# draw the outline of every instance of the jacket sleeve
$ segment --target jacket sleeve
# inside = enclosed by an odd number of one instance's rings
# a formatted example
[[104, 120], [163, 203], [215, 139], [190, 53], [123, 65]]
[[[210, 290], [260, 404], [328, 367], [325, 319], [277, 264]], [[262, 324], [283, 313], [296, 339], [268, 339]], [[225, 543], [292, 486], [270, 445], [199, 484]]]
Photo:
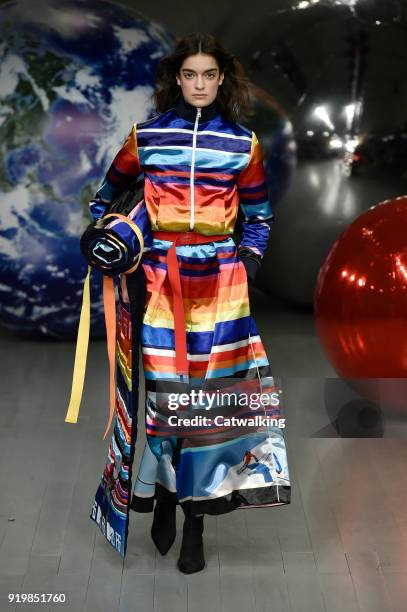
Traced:
[[106, 174], [98, 188], [95, 196], [89, 203], [89, 209], [94, 220], [98, 219], [103, 216], [106, 208], [113, 200], [117, 196], [126, 189], [135, 178], [142, 174], [138, 153], [136, 130], [136, 123], [132, 127], [121, 148], [114, 158]]
[[237, 183], [240, 206], [244, 216], [242, 237], [239, 246], [239, 254], [258, 261], [259, 265], [268, 245], [270, 229], [275, 217], [269, 200], [263, 161], [263, 156], [260, 144], [255, 133], [252, 131], [252, 141], [250, 158], [247, 165], [238, 176]]

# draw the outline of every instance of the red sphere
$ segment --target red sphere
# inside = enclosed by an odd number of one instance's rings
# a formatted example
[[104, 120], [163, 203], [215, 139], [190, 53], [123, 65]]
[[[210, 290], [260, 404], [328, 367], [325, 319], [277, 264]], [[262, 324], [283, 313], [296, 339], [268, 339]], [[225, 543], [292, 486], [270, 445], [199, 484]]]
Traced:
[[[316, 327], [322, 345], [328, 358], [339, 375], [344, 378], [407, 378], [407, 195], [391, 200], [387, 200], [374, 206], [354, 220], [335, 242], [319, 272], [314, 297]], [[400, 400], [407, 404], [406, 395]]]

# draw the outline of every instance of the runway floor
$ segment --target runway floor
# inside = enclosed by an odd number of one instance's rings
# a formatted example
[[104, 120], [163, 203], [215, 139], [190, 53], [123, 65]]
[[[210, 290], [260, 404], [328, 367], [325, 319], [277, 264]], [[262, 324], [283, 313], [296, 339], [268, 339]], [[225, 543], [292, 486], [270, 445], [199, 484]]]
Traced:
[[[0, 610], [66, 610], [96, 612], [130, 611], [181, 612], [221, 611], [294, 612], [407, 612], [407, 446], [403, 437], [368, 438], [341, 438], [315, 407], [322, 401], [324, 381], [337, 377], [318, 346], [312, 313], [298, 312], [254, 290], [251, 305], [275, 375], [282, 378], [289, 408], [302, 413], [313, 437], [287, 425], [286, 438], [292, 489], [291, 505], [267, 509], [238, 510], [218, 517], [206, 516], [204, 538], [207, 566], [203, 571], [186, 577], [176, 569], [182, 525], [182, 511], [178, 509], [178, 534], [174, 546], [164, 558], [156, 551], [149, 533], [152, 515], [132, 513], [127, 556], [124, 564], [88, 516], [104, 465], [109, 439], [102, 440], [108, 409], [108, 366], [104, 341], [91, 342], [80, 421], [75, 425], [64, 422], [70, 391], [75, 345], [70, 342], [48, 342], [19, 339], [3, 329], [0, 336], [2, 372], [0, 426]], [[66, 593], [67, 604], [8, 604], [8, 593]], [[137, 462], [145, 443], [138, 444]]]

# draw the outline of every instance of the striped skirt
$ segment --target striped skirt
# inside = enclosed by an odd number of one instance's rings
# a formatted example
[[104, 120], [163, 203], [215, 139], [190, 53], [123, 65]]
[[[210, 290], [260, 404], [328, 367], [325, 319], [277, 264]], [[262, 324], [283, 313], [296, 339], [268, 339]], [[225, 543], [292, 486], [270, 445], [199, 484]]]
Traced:
[[274, 388], [270, 364], [250, 310], [247, 275], [233, 239], [228, 235], [224, 240], [202, 244], [176, 246], [185, 314], [187, 338], [188, 375], [177, 375], [175, 365], [173, 303], [166, 261], [171, 242], [154, 238], [152, 248], [143, 256], [143, 266], [146, 277], [146, 299], [141, 330], [142, 358], [146, 389], [145, 415], [146, 441], [134, 483], [131, 508], [139, 512], [151, 512], [155, 499], [171, 500], [181, 505], [186, 514], [222, 514], [235, 509], [289, 504], [291, 490], [284, 437], [281, 425], [263, 424], [244, 430], [212, 425], [199, 435], [171, 435], [171, 428], [167, 428], [167, 436], [159, 428], [160, 410], [157, 399], [159, 389], [201, 388], [219, 381], [239, 384], [256, 380], [262, 391]]

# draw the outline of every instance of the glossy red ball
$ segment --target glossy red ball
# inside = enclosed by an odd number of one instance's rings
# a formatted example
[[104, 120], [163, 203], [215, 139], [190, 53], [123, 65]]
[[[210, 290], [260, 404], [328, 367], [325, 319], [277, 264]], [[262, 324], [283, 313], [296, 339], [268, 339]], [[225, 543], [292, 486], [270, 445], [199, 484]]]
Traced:
[[[349, 379], [378, 378], [407, 378], [407, 195], [391, 200], [386, 200], [372, 207], [352, 222], [333, 244], [319, 272], [314, 297], [316, 327], [322, 347], [335, 370], [341, 377]], [[399, 381], [393, 386], [388, 386], [387, 391], [393, 405], [406, 405], [406, 381]], [[370, 385], [365, 385], [364, 395], [373, 396], [368, 390]]]

